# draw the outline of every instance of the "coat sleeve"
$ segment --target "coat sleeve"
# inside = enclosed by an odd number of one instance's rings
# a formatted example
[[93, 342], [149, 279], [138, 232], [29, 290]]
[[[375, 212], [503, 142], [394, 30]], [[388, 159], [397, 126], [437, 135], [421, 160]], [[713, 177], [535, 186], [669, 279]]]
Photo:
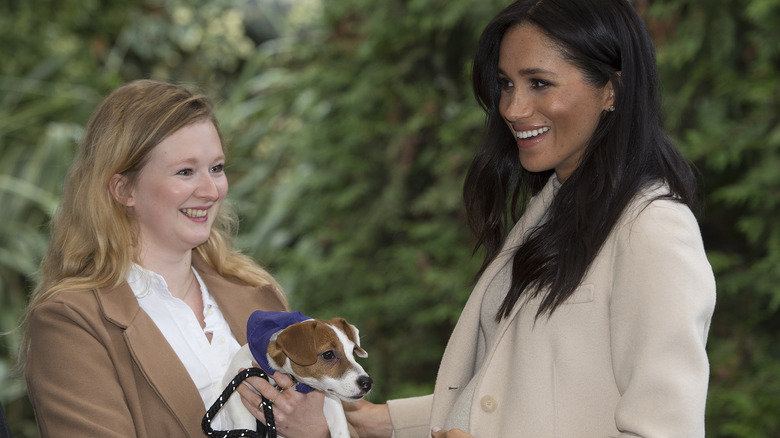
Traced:
[[387, 401], [393, 428], [393, 438], [417, 438], [430, 436], [430, 416], [433, 399], [433, 395], [407, 398]]
[[30, 340], [25, 372], [29, 396], [34, 406], [41, 437], [77, 437], [96, 436], [112, 438], [135, 437], [136, 429], [125, 400], [123, 391], [98, 326], [94, 327], [78, 312], [63, 303], [49, 302], [31, 312], [28, 329]]
[[704, 250], [698, 224], [689, 209], [682, 204], [667, 200], [656, 200], [628, 216], [616, 240], [613, 286], [610, 308], [610, 324], [613, 368], [620, 396], [615, 417], [617, 428], [626, 437], [704, 437], [704, 415], [709, 375], [709, 365], [705, 347], [715, 302], [715, 281]]

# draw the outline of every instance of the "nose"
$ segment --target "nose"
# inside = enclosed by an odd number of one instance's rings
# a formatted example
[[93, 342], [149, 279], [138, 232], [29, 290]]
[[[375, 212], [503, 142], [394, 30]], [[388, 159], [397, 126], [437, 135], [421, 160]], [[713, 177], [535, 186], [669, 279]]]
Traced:
[[533, 114], [533, 108], [527, 96], [515, 87], [511, 94], [503, 95], [500, 100], [500, 108], [502, 116], [509, 122], [514, 122], [530, 116]]
[[367, 393], [367, 392], [371, 390], [373, 383], [373, 379], [368, 376], [360, 376], [357, 380], [358, 387], [363, 391]]
[[219, 199], [220, 193], [219, 186], [210, 173], [205, 173], [207, 174], [201, 176], [197, 187], [196, 196], [203, 199], [211, 201], [215, 201]]

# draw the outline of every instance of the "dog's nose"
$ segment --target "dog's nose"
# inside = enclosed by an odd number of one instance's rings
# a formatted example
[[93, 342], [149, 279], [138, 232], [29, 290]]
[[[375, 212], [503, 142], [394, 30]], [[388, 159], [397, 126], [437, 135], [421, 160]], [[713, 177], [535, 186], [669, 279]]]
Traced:
[[357, 383], [360, 389], [366, 392], [370, 391], [372, 387], [373, 381], [369, 376], [362, 376], [357, 379]]

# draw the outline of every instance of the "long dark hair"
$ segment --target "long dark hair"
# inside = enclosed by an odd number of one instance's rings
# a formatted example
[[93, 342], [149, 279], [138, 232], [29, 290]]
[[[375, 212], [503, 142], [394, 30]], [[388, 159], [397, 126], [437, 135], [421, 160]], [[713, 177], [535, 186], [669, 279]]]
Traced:
[[610, 81], [615, 91], [614, 112], [604, 112], [589, 142], [581, 163], [560, 188], [552, 203], [547, 221], [532, 232], [514, 253], [510, 289], [496, 316], [497, 320], [507, 317], [523, 294], [539, 295], [545, 290], [537, 315], [551, 315], [576, 289], [629, 202], [648, 184], [664, 182], [670, 190], [663, 197], [677, 200], [692, 208], [695, 203], [695, 177], [691, 167], [675, 147], [661, 127], [659, 84], [653, 45], [642, 20], [627, 0], [519, 0], [504, 9], [485, 28], [480, 38], [473, 64], [473, 87], [477, 99], [487, 114], [485, 132], [479, 149], [468, 171], [464, 187], [464, 199], [470, 226], [477, 239], [475, 250], [484, 245], [486, 255], [479, 275], [498, 254], [508, 231], [521, 213], [529, 197], [540, 191], [554, 170], [535, 173], [523, 170], [515, 140], [498, 111], [500, 88], [497, 71], [500, 45], [506, 31], [522, 23], [532, 23], [559, 45], [564, 57], [581, 71], [586, 81], [595, 87], [602, 87]]

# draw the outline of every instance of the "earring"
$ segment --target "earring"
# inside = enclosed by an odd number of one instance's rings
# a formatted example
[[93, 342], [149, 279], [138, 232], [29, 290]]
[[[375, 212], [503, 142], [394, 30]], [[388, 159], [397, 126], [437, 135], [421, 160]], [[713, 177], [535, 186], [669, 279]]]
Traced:
[[615, 107], [614, 105], [610, 105], [608, 109], [609, 112], [613, 112], [615, 111]]

